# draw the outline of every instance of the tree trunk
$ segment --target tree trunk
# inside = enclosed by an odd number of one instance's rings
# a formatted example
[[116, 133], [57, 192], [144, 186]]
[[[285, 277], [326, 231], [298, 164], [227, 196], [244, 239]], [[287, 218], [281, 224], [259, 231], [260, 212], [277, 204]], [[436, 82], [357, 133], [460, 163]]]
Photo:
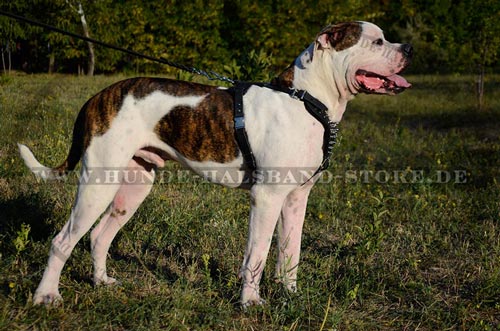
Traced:
[[481, 111], [483, 110], [483, 104], [484, 88], [484, 84], [485, 72], [484, 65], [480, 65], [479, 68], [479, 72], [477, 84], [477, 94], [478, 110]]
[[53, 74], [55, 70], [55, 55], [54, 53], [50, 53], [49, 58], [49, 65], [48, 72], [49, 74]]
[[4, 54], [4, 50], [2, 48], [2, 57], [3, 71], [5, 75], [6, 73], [6, 67]]
[[[93, 43], [89, 42], [87, 42], [89, 53], [88, 63], [87, 74], [89, 76], [93, 76], [94, 72], [95, 64], [95, 58], [94, 47]], [[85, 37], [90, 38], [90, 36], [88, 28], [83, 9], [81, 3], [79, 3], [79, 7], [78, 12], [79, 13], [82, 24], [84, 35]]]
[[10, 42], [8, 45], [8, 64], [9, 68], [8, 71], [10, 75], [12, 67], [11, 55], [11, 51]]

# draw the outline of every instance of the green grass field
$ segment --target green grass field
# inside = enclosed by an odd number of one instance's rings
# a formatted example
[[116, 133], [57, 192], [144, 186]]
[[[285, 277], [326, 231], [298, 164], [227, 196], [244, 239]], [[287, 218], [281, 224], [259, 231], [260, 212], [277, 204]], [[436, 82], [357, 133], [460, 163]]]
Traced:
[[[88, 234], [76, 247], [63, 272], [60, 289], [65, 303], [56, 307], [32, 306], [31, 297], [43, 273], [51, 240], [68, 218], [76, 187], [71, 180], [64, 182], [39, 182], [27, 171], [17, 153], [17, 142], [28, 144], [43, 164], [55, 166], [65, 158], [69, 145], [73, 122], [79, 109], [87, 99], [104, 87], [123, 78], [118, 76], [90, 78], [54, 75], [0, 75], [0, 330], [7, 330], [434, 330], [500, 330], [500, 76], [490, 76], [486, 84], [486, 111], [475, 110], [474, 79], [470, 77], [434, 76], [409, 77], [415, 88], [395, 97], [362, 95], [351, 103], [340, 127], [341, 137], [329, 169], [332, 179], [316, 185], [311, 194], [303, 237], [303, 253], [299, 273], [299, 293], [291, 295], [273, 280], [275, 256], [271, 255], [264, 273], [261, 292], [268, 304], [242, 311], [238, 304], [240, 283], [237, 277], [245, 245], [249, 207], [247, 193], [205, 183], [192, 177], [172, 178], [171, 183], [159, 183], [131, 221], [116, 238], [110, 251], [108, 271], [122, 282], [119, 286], [94, 288], [91, 282], [91, 263]], [[167, 169], [174, 175], [180, 167], [169, 163]]]

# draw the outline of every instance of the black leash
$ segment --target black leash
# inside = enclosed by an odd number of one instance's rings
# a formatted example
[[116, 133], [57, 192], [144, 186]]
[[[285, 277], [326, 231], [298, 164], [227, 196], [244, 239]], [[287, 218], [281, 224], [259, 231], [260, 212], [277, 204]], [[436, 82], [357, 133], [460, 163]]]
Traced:
[[135, 56], [164, 64], [184, 71], [203, 76], [211, 80], [217, 80], [233, 84], [236, 82], [232, 79], [224, 76], [212, 71], [206, 71], [181, 64], [162, 58], [157, 58], [147, 55], [139, 53], [135, 51], [110, 44], [74, 33], [37, 21], [4, 11], [0, 9], [0, 15], [5, 16], [37, 26], [56, 32], [79, 39], [119, 51]]

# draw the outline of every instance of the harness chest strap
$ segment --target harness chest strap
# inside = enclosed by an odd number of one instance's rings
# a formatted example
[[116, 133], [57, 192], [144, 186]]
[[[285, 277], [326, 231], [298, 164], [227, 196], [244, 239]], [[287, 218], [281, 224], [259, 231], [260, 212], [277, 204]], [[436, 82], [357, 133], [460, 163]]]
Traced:
[[268, 88], [288, 94], [291, 97], [302, 101], [310, 115], [320, 122], [324, 126], [323, 145], [323, 160], [319, 167], [311, 177], [328, 168], [329, 162], [336, 140], [338, 131], [337, 124], [339, 123], [330, 121], [327, 112], [327, 107], [322, 103], [304, 90], [288, 89], [283, 88], [264, 83], [256, 83], [238, 82], [234, 87], [234, 120], [235, 136], [246, 165], [252, 171], [257, 169], [256, 161], [251, 149], [245, 127], [243, 107], [243, 96], [253, 84], [254, 85]]
[[257, 167], [255, 158], [250, 146], [245, 128], [245, 122], [243, 108], [243, 97], [246, 92], [250, 88], [251, 84], [246, 84], [240, 83], [234, 86], [234, 121], [235, 137], [238, 145], [241, 151], [244, 160], [244, 164], [250, 169], [247, 170], [254, 171]]

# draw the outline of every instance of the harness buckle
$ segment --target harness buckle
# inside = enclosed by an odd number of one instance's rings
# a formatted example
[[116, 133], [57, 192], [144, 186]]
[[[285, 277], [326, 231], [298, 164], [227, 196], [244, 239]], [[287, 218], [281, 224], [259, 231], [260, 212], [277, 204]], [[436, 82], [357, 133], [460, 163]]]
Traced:
[[305, 90], [301, 90], [293, 89], [292, 93], [290, 95], [292, 98], [300, 100], [303, 100], [304, 97], [307, 92]]
[[234, 125], [235, 129], [240, 129], [245, 127], [245, 121], [243, 116], [239, 116], [234, 118]]

